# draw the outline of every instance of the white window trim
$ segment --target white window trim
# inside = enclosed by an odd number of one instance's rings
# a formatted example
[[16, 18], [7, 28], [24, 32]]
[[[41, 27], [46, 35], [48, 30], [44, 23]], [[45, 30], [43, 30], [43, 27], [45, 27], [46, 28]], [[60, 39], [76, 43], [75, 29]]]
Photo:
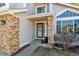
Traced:
[[[56, 26], [55, 31], [56, 31], [55, 34], [57, 34], [57, 25], [56, 27], [57, 23], [55, 23], [55, 28]], [[62, 21], [60, 20], [56, 20], [56, 22], [58, 21]], [[62, 29], [61, 27], [61, 31], [62, 33]], [[61, 25], [62, 27], [62, 22]]]
[[0, 8], [0, 12], [4, 11], [9, 9], [9, 3], [5, 3], [5, 6], [1, 7]]
[[[70, 17], [58, 18], [57, 17], [56, 22], [59, 21], [61, 21], [61, 22], [65, 20], [72, 20], [73, 22], [73, 26], [74, 24], [74, 20], [79, 19], [79, 17], [77, 16], [73, 17]], [[73, 27], [73, 33], [74, 31], [74, 25]], [[57, 32], [57, 26], [56, 28], [56, 34]], [[62, 29], [61, 27], [61, 31], [62, 33]], [[56, 23], [55, 27], [57, 24], [58, 23]], [[62, 22], [61, 25], [62, 27]]]
[[[68, 10], [76, 13], [79, 13], [79, 11], [78, 11], [71, 9], [68, 8], [58, 13], [55, 17], [59, 16], [60, 15], [66, 11]], [[62, 16], [62, 18], [63, 18], [63, 17]]]
[[78, 6], [71, 4], [67, 3], [63, 4], [65, 3], [59, 3], [61, 4], [72, 7], [77, 8], [79, 8], [79, 6]]
[[[61, 21], [61, 22], [65, 20], [73, 20], [73, 25], [74, 25], [74, 21], [75, 19], [79, 19], [79, 16], [67, 17], [57, 18], [57, 16], [61, 15], [63, 13], [68, 10], [76, 13], [79, 13], [79, 11], [78, 11], [71, 9], [66, 9], [62, 11], [55, 16], [56, 20], [57, 23], [57, 21]], [[55, 35], [57, 32], [57, 28], [56, 26], [56, 30]], [[74, 31], [74, 26], [73, 27], [73, 33]], [[62, 33], [62, 29], [61, 27], [61, 31]], [[55, 27], [57, 24], [56, 22]], [[62, 22], [61, 25], [62, 27]]]
[[35, 10], [35, 14], [40, 14], [42, 13], [37, 13], [37, 8], [45, 6], [45, 14], [47, 11], [47, 5], [39, 5], [41, 6], [36, 6]]
[[61, 20], [66, 20], [75, 19], [73, 20], [78, 19], [79, 19], [79, 16], [75, 16], [71, 17], [66, 17], [60, 18], [56, 18], [56, 21]]

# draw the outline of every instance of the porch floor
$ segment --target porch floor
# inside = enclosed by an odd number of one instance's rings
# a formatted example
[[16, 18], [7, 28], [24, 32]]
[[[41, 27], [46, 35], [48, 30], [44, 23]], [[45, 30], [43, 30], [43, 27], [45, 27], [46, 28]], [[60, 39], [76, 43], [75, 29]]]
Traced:
[[15, 55], [13, 56], [31, 56], [34, 51], [39, 45], [41, 42], [41, 40], [35, 40], [31, 42], [30, 41], [30, 46], [27, 47]]

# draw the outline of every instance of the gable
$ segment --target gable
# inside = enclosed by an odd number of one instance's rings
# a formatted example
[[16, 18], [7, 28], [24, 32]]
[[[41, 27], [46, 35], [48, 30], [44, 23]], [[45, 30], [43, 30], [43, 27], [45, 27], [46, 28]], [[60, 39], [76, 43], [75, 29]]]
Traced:
[[79, 13], [74, 12], [69, 10], [66, 10], [66, 11], [58, 15], [57, 18], [69, 17], [78, 16], [79, 16]]

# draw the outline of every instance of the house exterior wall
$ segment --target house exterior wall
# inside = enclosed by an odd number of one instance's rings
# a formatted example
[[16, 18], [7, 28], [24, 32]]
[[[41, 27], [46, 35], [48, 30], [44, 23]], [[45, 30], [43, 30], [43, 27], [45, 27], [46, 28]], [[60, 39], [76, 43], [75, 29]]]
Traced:
[[[48, 6], [47, 7], [47, 13], [50, 12], [55, 14], [53, 15], [55, 15], [60, 12], [66, 9], [67, 8], [61, 5], [59, 5], [55, 3], [27, 3], [27, 8], [29, 11], [28, 10], [27, 15], [34, 15], [36, 11], [36, 7], [44, 5]], [[50, 5], [48, 4], [52, 4], [52, 8]], [[51, 9], [53, 11], [48, 10]], [[30, 7], [30, 8], [29, 9], [29, 7]]]
[[54, 12], [54, 16], [55, 15], [66, 9], [67, 8], [63, 7], [62, 6], [55, 3], [52, 4], [52, 9], [53, 11], [51, 12]]
[[[53, 24], [55, 28], [53, 29], [55, 30], [54, 33], [55, 35], [56, 31], [56, 20], [55, 16], [59, 13], [67, 8], [68, 7], [61, 6], [63, 5], [59, 5], [55, 3], [54, 2], [51, 6], [51, 3], [29, 3], [31, 4], [26, 4], [28, 5], [27, 8], [29, 11], [28, 10], [27, 15], [31, 16], [29, 15], [35, 15], [36, 13], [36, 7], [44, 5], [48, 6], [47, 7], [47, 12], [45, 13], [50, 13], [54, 14], [54, 18], [55, 20], [54, 21], [55, 23]], [[30, 8], [29, 9], [29, 7], [30, 7]]]
[[9, 9], [9, 4], [7, 3], [5, 3], [5, 6], [1, 6], [0, 8], [0, 12], [4, 11]]
[[[66, 6], [60, 4], [54, 3], [53, 2], [51, 6], [51, 3], [46, 4], [48, 3], [40, 3], [42, 4], [38, 3], [32, 4], [33, 6], [32, 5], [33, 11], [31, 8], [30, 12], [34, 13], [32, 14], [30, 13], [29, 15], [36, 15], [35, 11], [36, 13], [36, 7], [43, 5], [47, 5], [47, 10], [49, 10], [45, 13], [52, 13], [53, 15], [53, 19], [52, 20], [54, 19], [53, 23], [52, 21], [53, 26], [53, 28], [51, 29], [53, 29], [52, 33], [55, 34], [56, 34], [56, 22], [58, 19], [57, 20], [56, 15], [67, 9], [72, 9], [70, 10], [79, 11], [77, 9], [72, 7]], [[48, 20], [48, 24], [50, 21], [51, 20]], [[52, 26], [50, 23], [49, 26]], [[49, 33], [51, 32], [50, 30]], [[63, 18], [62, 20], [64, 20]], [[52, 35], [51, 37], [53, 37]], [[32, 10], [32, 11], [31, 12], [31, 10]], [[48, 34], [48, 36], [49, 36], [49, 35]]]
[[35, 13], [35, 8], [33, 3], [27, 3], [27, 8], [28, 10], [27, 15], [34, 15]]
[[[68, 9], [77, 10], [78, 11], [77, 9], [69, 7], [54, 3], [51, 5], [51, 3], [34, 3], [36, 4], [32, 3], [26, 3], [28, 4], [24, 3], [26, 4], [22, 3], [9, 3], [11, 4], [7, 5], [7, 9], [22, 9], [27, 8], [28, 10], [28, 12], [15, 13], [14, 15], [17, 16], [13, 19], [15, 19], [15, 22], [13, 21], [9, 24], [12, 25], [10, 24], [15, 25], [11, 23], [13, 22], [14, 24], [16, 21], [16, 17], [19, 18], [19, 21], [16, 22], [19, 24], [16, 25], [18, 29], [13, 30], [12, 28], [10, 31], [12, 34], [11, 36], [8, 32], [8, 35], [11, 37], [9, 38], [13, 40], [10, 41], [7, 37], [7, 41], [8, 41], [7, 43], [5, 39], [3, 40], [1, 40], [2, 39], [2, 36], [0, 36], [0, 39], [1, 37], [0, 42], [1, 42], [0, 45], [1, 45], [0, 49], [3, 51], [10, 52], [15, 52], [13, 51], [17, 50], [27, 44], [28, 44], [35, 39], [35, 34], [34, 36], [35, 32], [35, 22], [34, 24], [35, 20], [33, 20], [27, 19], [27, 16], [34, 15], [36, 15], [36, 7], [43, 5], [46, 5], [47, 7], [47, 12], [45, 13], [52, 13], [52, 16], [48, 18], [47, 16], [48, 20], [48, 33], [49, 43], [54, 43], [54, 41], [51, 41], [53, 40], [53, 36], [56, 32], [56, 22], [57, 20], [56, 15], [66, 9]], [[6, 15], [10, 18], [9, 21], [14, 18], [9, 15]], [[17, 34], [18, 35], [14, 37], [13, 34], [15, 34], [16, 31]], [[4, 35], [4, 33], [2, 32], [0, 32], [0, 35]], [[3, 17], [3, 18], [7, 19], [9, 19], [7, 17]], [[1, 44], [5, 43], [6, 42], [6, 46], [5, 44], [3, 45]], [[0, 17], [0, 19], [2, 19], [2, 17]], [[15, 31], [14, 33], [11, 31]], [[4, 28], [7, 29], [9, 28]], [[49, 39], [51, 38], [52, 40]], [[6, 16], [5, 14], [4, 16]], [[9, 31], [8, 29], [7, 31]], [[18, 43], [15, 43], [16, 42]], [[3, 48], [4, 47], [6, 48]]]
[[[29, 11], [28, 10], [27, 15], [35, 15], [36, 9], [36, 7], [44, 5], [47, 5], [47, 13], [50, 12], [54, 14], [55, 15], [56, 15], [66, 9], [68, 9], [77, 10], [78, 11], [77, 9], [70, 7], [59, 4], [55, 3], [27, 3], [27, 8]], [[52, 4], [52, 9], [50, 5], [50, 4]], [[53, 11], [48, 10], [51, 9]], [[30, 8], [29, 9], [29, 7], [30, 7]]]
[[54, 3], [52, 4], [53, 10], [52, 12], [54, 12], [55, 17], [56, 15], [64, 10], [69, 9], [76, 11], [79, 11], [78, 9], [66, 6], [60, 4]]
[[5, 6], [0, 6], [0, 12], [9, 10], [16, 9], [26, 9], [27, 7], [27, 3], [5, 3]]
[[[28, 8], [27, 9], [30, 7], [29, 12], [27, 12], [28, 14], [26, 14], [30, 16], [30, 15], [36, 15], [36, 9], [38, 6], [41, 6], [44, 5], [47, 6], [47, 10], [46, 10], [47, 12], [46, 13], [52, 13], [53, 15], [52, 16], [53, 18], [50, 17], [51, 19], [48, 19], [48, 40], [50, 45], [51, 44], [55, 42], [53, 41], [53, 37], [56, 31], [56, 19], [55, 16], [56, 14], [58, 14], [59, 12], [63, 11], [65, 8], [58, 5], [57, 4], [51, 4], [51, 3], [42, 3], [40, 4], [40, 3], [35, 3], [35, 4], [28, 4]], [[31, 12], [29, 13], [29, 12]]]
[[20, 33], [18, 34], [20, 34], [19, 38], [20, 40], [19, 42], [20, 46], [19, 44], [20, 48], [24, 46], [25, 45], [29, 44], [30, 42], [34, 40], [34, 22], [30, 20], [29, 21], [26, 17], [26, 13], [25, 12], [23, 13], [19, 13], [15, 14], [19, 19], [20, 24], [19, 25], [20, 28], [19, 29]]
[[[30, 10], [31, 10], [31, 13], [29, 10], [28, 13], [24, 12], [19, 13], [15, 13], [14, 15], [19, 18], [19, 33], [20, 31], [19, 36], [19, 48], [23, 47], [25, 45], [30, 43], [28, 42], [32, 42], [30, 41], [34, 40], [34, 25], [33, 27], [34, 22], [27, 19], [26, 16], [30, 14], [33, 14], [35, 12], [32, 12], [34, 10], [29, 8], [30, 7], [34, 6], [33, 5], [33, 4], [28, 3], [30, 4], [26, 3], [28, 4], [24, 3], [6, 3], [6, 7], [8, 8], [3, 8], [2, 10], [6, 11], [5, 10], [5, 9], [9, 10], [18, 9], [24, 9], [28, 8]], [[28, 5], [28, 6], [27, 7], [27, 5]], [[2, 9], [0, 9], [0, 10], [1, 10]]]
[[9, 9], [22, 9], [27, 8], [27, 4], [25, 3], [9, 3]]
[[[54, 3], [52, 4], [53, 12], [54, 13], [55, 24], [54, 24], [55, 29], [54, 29], [55, 31], [54, 31], [54, 34], [56, 34], [56, 21], [59, 20], [56, 17], [60, 13], [63, 12], [65, 10], [69, 9], [70, 10], [76, 11], [79, 12], [79, 10], [71, 7], [65, 6], [60, 4], [56, 4], [56, 3]], [[65, 19], [61, 19], [61, 20], [65, 20]], [[66, 18], [67, 19], [67, 18]]]
[[[40, 3], [42, 4], [38, 3], [37, 4], [35, 3], [27, 3], [27, 8], [29, 11], [28, 10], [27, 15], [35, 15], [36, 13], [36, 7], [44, 5], [48, 6], [47, 7], [47, 11], [46, 9], [47, 12], [46, 13], [50, 12], [49, 11], [49, 4], [48, 3], [44, 4], [46, 3]], [[29, 9], [29, 7], [30, 7], [30, 8]]]
[[[64, 6], [60, 4], [54, 3], [26, 3], [28, 4], [24, 3], [26, 4], [22, 3], [10, 3], [9, 5], [9, 9], [20, 9], [27, 8], [28, 10], [27, 14], [26, 12], [17, 14], [14, 14], [19, 17], [20, 21], [20, 47], [21, 47], [27, 44], [31, 41], [34, 40], [34, 35], [33, 37], [34, 31], [34, 25], [33, 27], [34, 22], [33, 21], [26, 18], [26, 15], [30, 16], [31, 15], [35, 15], [36, 13], [36, 8], [39, 6], [46, 5], [47, 7], [46, 13], [52, 13], [53, 15], [53, 17], [54, 21], [52, 22], [53, 26], [53, 31], [54, 29], [53, 33], [56, 34], [56, 19], [57, 21], [56, 15], [66, 9], [68, 9], [77, 10], [75, 9], [70, 7]], [[26, 33], [30, 32], [28, 36]], [[48, 19], [48, 21], [49, 21], [49, 20]], [[50, 25], [49, 24], [49, 26], [50, 26]], [[30, 30], [29, 31], [29, 29], [30, 29]]]

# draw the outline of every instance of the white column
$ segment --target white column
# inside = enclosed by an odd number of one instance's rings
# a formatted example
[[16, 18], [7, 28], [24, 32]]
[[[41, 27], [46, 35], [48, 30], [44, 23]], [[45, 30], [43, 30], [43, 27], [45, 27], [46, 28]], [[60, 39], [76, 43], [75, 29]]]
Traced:
[[76, 20], [73, 20], [73, 33], [75, 33], [74, 28], [74, 21]]
[[45, 20], [45, 37], [47, 37], [47, 20]]

